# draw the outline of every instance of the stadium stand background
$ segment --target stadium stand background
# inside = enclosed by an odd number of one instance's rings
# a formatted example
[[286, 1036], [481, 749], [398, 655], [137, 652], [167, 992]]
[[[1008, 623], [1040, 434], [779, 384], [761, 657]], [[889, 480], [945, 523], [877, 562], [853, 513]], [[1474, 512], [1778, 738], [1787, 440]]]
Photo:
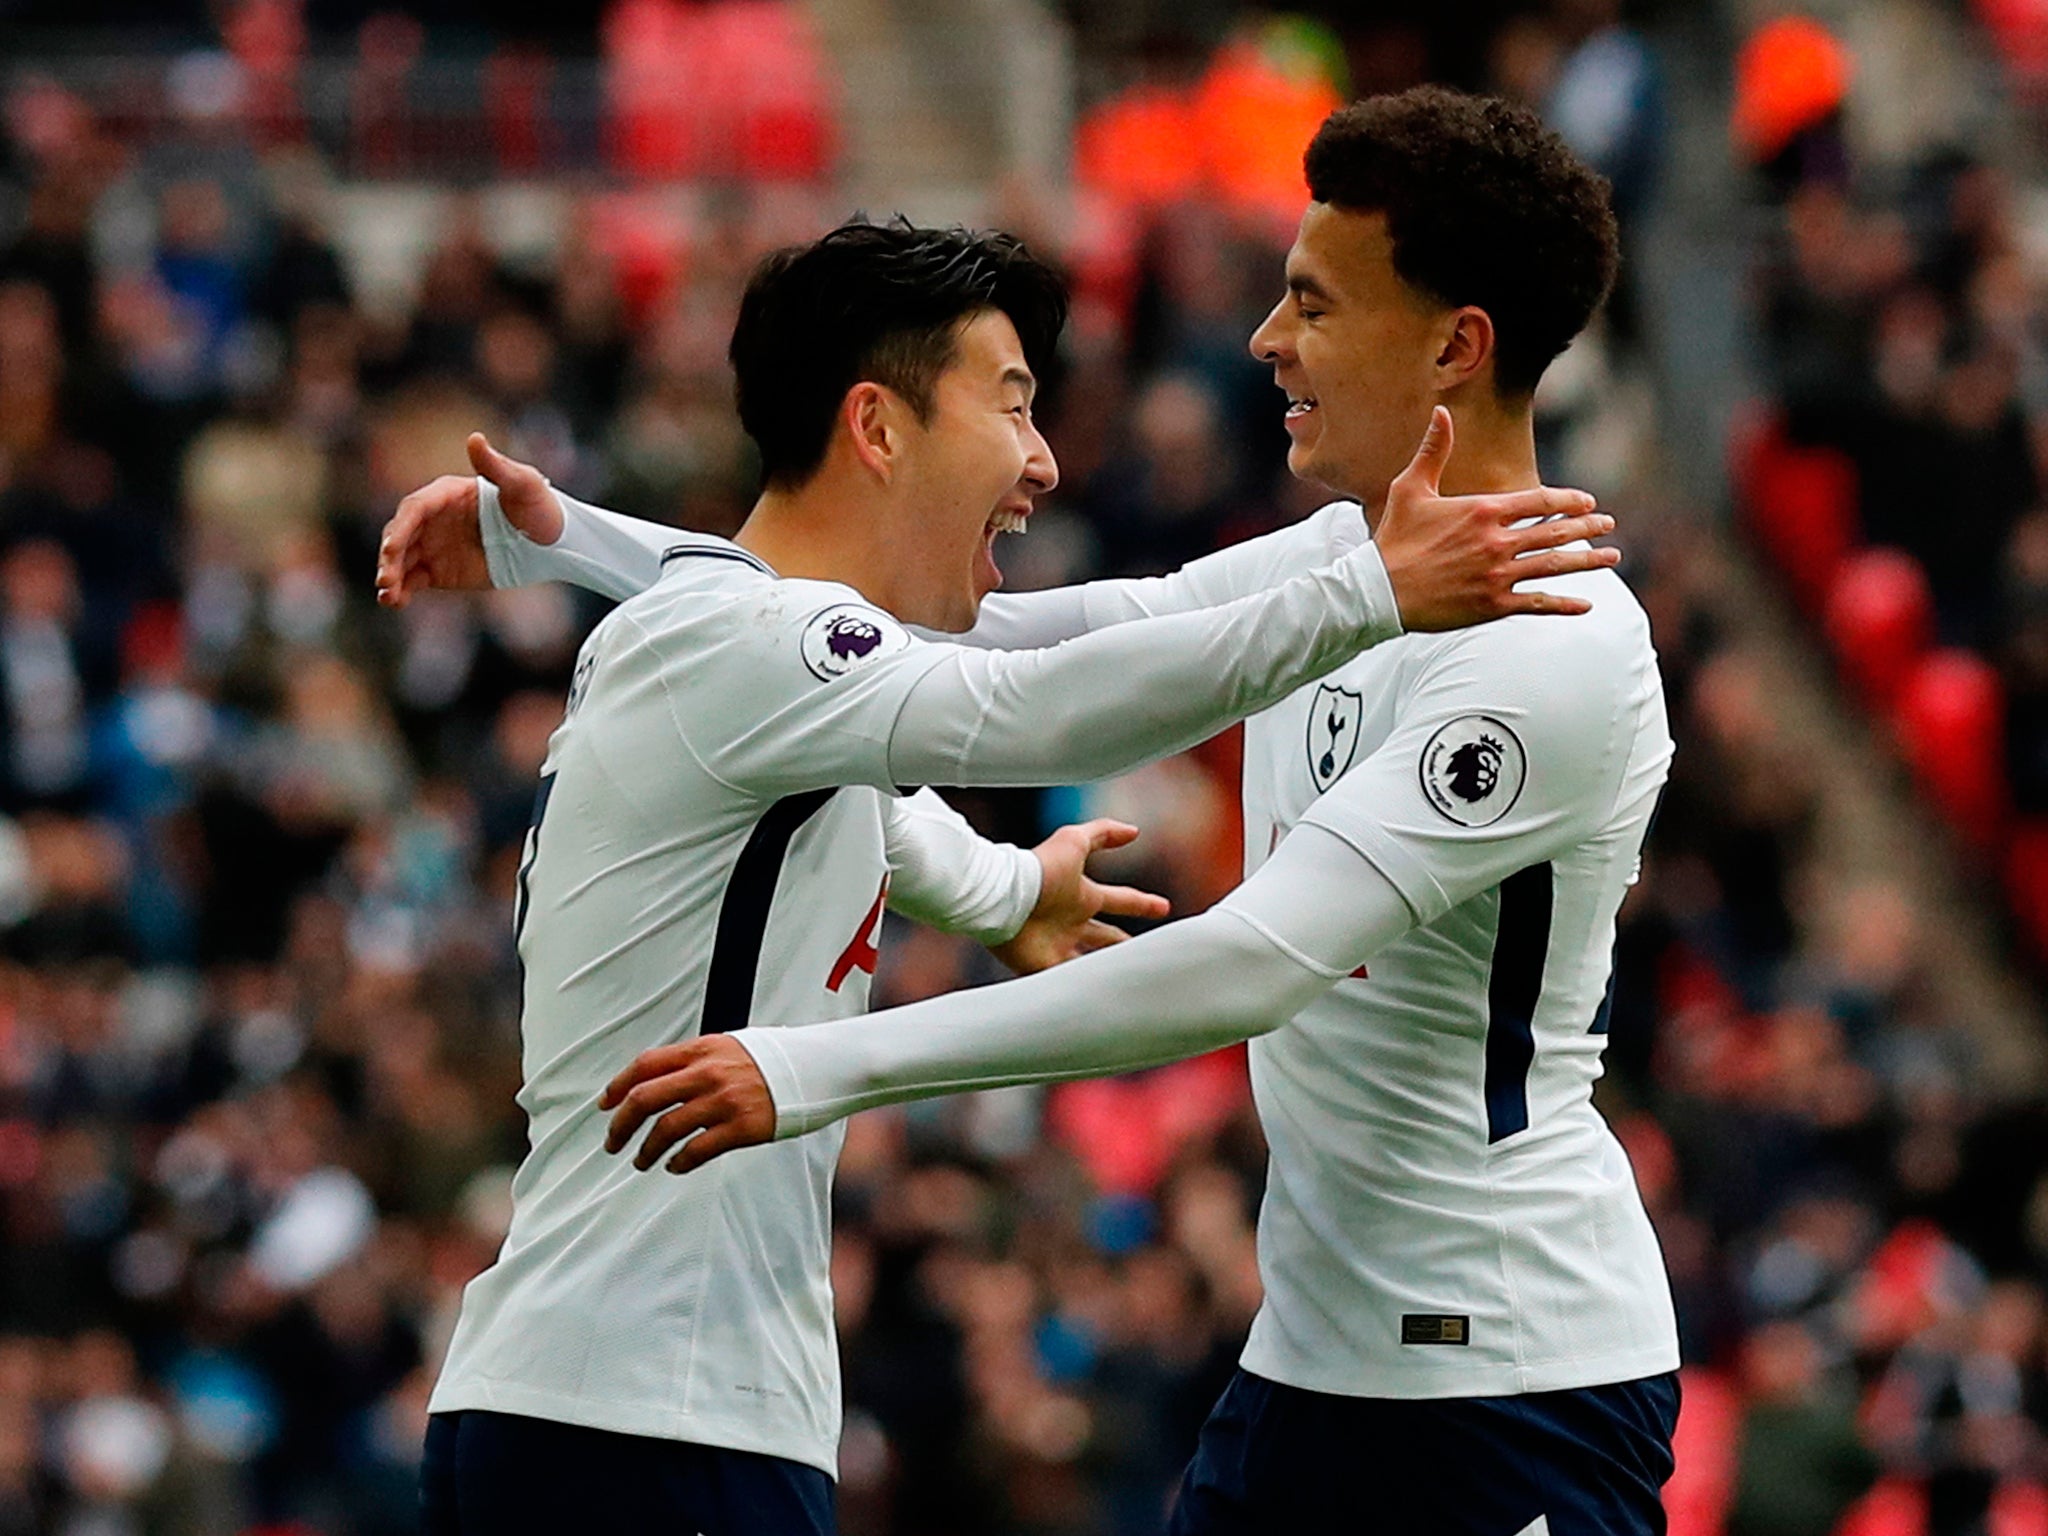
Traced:
[[[639, 514], [730, 532], [752, 494], [722, 358], [737, 288], [754, 256], [861, 207], [1007, 223], [1067, 265], [1080, 303], [1045, 417], [1065, 483], [1003, 557], [1013, 586], [1160, 570], [1299, 514], [1313, 499], [1284, 476], [1276, 394], [1242, 342], [1275, 293], [1307, 131], [1343, 95], [1436, 77], [1535, 99], [1615, 180], [1634, 259], [1609, 322], [1560, 365], [1543, 402], [1546, 463], [1624, 513], [1629, 575], [1653, 613], [1682, 752], [1639, 888], [1624, 915], [1604, 1106], [1629, 1150], [1672, 1268], [1688, 1361], [1675, 1536], [2030, 1536], [2048, 1532], [2048, 1138], [2031, 976], [2048, 922], [2048, 643], [2036, 148], [2048, 30], [2030, 3], [1818, 5], [1826, 30], [1760, 32], [1767, 6], [1403, 5], [1272, 15], [1225, 4], [634, 0], [510, 35], [480, 6], [24, 4], [0, 18], [0, 1532], [7, 1536], [376, 1536], [409, 1531], [425, 1393], [462, 1284], [493, 1254], [522, 1137], [508, 895], [537, 765], [595, 601], [550, 589], [375, 610], [368, 586], [375, 532], [403, 490], [460, 464], [461, 435], [479, 424], [575, 492]], [[1131, 1079], [925, 1105], [857, 1120], [841, 1167], [835, 1276], [848, 1371], [842, 1518], [849, 1536], [1118, 1536], [1149, 1531], [1258, 1301], [1251, 1228], [1264, 1156], [1236, 1052]], [[1129, 815], [1146, 833], [1121, 870], [1195, 911], [1229, 886], [1238, 854], [1231, 737], [1119, 782], [1050, 794], [962, 797], [986, 830], [1025, 841], [1084, 812]], [[878, 982], [889, 1001], [994, 978], [973, 946], [897, 926]]]

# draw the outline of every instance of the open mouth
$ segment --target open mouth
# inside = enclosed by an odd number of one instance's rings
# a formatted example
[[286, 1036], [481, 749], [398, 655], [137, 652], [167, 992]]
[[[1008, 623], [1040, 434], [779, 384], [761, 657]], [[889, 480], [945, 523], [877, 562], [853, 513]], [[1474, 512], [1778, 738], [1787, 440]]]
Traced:
[[990, 534], [1026, 533], [1029, 511], [1005, 507], [997, 509], [989, 519], [987, 527]]
[[1316, 410], [1318, 402], [1312, 397], [1297, 397], [1290, 394], [1286, 414], [1287, 419], [1292, 420], [1307, 416]]

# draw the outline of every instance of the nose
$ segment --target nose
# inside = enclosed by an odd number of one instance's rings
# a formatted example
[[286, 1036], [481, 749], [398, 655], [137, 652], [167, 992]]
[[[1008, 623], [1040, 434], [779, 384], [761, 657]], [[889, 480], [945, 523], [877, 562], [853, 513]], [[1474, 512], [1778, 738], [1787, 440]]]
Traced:
[[1030, 428], [1022, 479], [1034, 495], [1045, 495], [1055, 489], [1059, 480], [1059, 472], [1055, 456], [1039, 428], [1033, 423]]
[[1285, 313], [1287, 305], [1284, 299], [1275, 305], [1249, 338], [1249, 350], [1259, 362], [1270, 365], [1287, 361]]

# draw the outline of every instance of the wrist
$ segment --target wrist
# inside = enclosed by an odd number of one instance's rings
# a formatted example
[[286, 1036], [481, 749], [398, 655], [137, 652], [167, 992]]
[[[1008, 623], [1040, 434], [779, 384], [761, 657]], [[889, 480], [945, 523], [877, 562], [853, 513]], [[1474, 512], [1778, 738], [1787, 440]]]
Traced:
[[757, 1028], [729, 1035], [752, 1060], [767, 1090], [774, 1117], [773, 1140], [790, 1139], [806, 1128], [796, 1107], [801, 1099], [801, 1088], [794, 1066], [781, 1041], [774, 1038], [776, 1030]]
[[1407, 584], [1405, 570], [1397, 575], [1376, 543], [1368, 541], [1352, 554], [1359, 589], [1365, 600], [1367, 613], [1366, 624], [1376, 639], [1392, 638], [1407, 632], [1409, 614], [1403, 605], [1403, 589]]

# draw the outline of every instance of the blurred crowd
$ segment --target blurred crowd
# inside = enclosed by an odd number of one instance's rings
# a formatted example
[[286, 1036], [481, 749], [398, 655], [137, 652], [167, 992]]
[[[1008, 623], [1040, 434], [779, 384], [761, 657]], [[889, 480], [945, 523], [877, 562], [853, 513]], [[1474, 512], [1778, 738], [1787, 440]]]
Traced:
[[[573, 210], [546, 260], [510, 259], [454, 195], [403, 312], [365, 302], [333, 236], [316, 166], [253, 147], [220, 120], [130, 143], [47, 82], [14, 94], [0, 151], [0, 1536], [376, 1536], [410, 1531], [425, 1400], [462, 1286], [495, 1253], [522, 1144], [510, 889], [537, 769], [595, 600], [555, 588], [425, 600], [394, 616], [369, 601], [375, 534], [403, 491], [462, 464], [461, 438], [479, 426], [578, 495], [645, 516], [730, 533], [748, 508], [754, 469], [731, 412], [723, 342], [751, 260], [842, 215], [828, 192], [721, 190], [681, 262], [627, 272], [591, 217]], [[1681, 754], [1640, 884], [1623, 914], [1604, 1104], [1634, 1159], [1679, 1295], [1691, 1402], [1672, 1525], [1679, 1536], [1827, 1536], [1854, 1505], [1860, 1532], [2017, 1535], [2042, 1508], [2048, 1193], [2040, 1112], [1991, 1106], [1960, 1030], [1933, 1006], [1913, 900], [1894, 886], [1833, 883], [1808, 846], [1825, 783], [1782, 740], [1765, 672], [1715, 615], [1728, 570], [1680, 521], [1631, 521], [1629, 575], [1653, 613]], [[856, 1120], [840, 1168], [834, 1277], [847, 1364], [842, 1519], [849, 1536], [1115, 1536], [1150, 1531], [1259, 1300], [1252, 1233], [1264, 1156], [1237, 1052], [1128, 1079], [937, 1102]], [[1013, 587], [1160, 570], [1301, 515], [1316, 499], [1285, 476], [1277, 394], [1242, 342], [1277, 293], [1284, 229], [1187, 191], [1121, 210], [1136, 238], [1105, 254], [1023, 199], [996, 214], [1073, 267], [1083, 302], [1043, 415], [1064, 483], [1002, 559]], [[1125, 814], [1146, 829], [1117, 871], [1197, 911], [1234, 881], [1239, 852], [1231, 737], [1105, 786], [959, 797], [987, 832], [1026, 843], [1081, 813]], [[1501, 34], [1494, 82], [1568, 111], [1570, 80], [1635, 81], [1644, 94], [1588, 91], [1578, 115], [1640, 158], [1658, 130], [1652, 53], [1606, 6], [1566, 3]], [[2015, 318], [1988, 243], [1997, 201], [1967, 167], [1950, 168], [1940, 271], [1881, 306], [1891, 379], [1938, 312]], [[2010, 322], [1927, 364], [1930, 422], [2005, 420], [2024, 388]], [[965, 941], [892, 927], [876, 994], [889, 1003], [995, 978], [995, 962]], [[1577, 407], [1565, 399], [1544, 423], [1565, 444]], [[2002, 550], [2031, 503], [2019, 496], [1994, 535]], [[1957, 623], [2003, 610], [1962, 595]]]

